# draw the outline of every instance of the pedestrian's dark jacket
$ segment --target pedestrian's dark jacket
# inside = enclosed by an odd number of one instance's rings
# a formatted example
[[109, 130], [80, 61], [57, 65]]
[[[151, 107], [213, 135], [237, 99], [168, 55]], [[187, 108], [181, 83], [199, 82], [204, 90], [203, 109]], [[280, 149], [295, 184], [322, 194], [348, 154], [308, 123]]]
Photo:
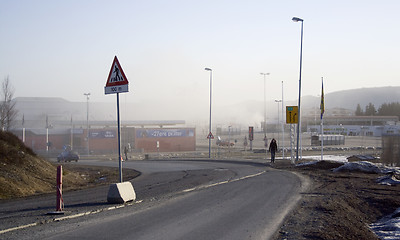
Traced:
[[275, 140], [272, 140], [269, 147], [269, 151], [272, 152], [276, 152], [277, 150], [277, 144]]

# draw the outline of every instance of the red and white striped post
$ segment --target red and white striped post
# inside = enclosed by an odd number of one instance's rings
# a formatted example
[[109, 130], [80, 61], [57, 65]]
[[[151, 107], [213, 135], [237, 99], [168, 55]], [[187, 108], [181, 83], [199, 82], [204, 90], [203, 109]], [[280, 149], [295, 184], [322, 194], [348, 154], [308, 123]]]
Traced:
[[56, 211], [61, 211], [63, 210], [63, 206], [62, 189], [62, 167], [61, 165], [57, 167], [57, 196]]

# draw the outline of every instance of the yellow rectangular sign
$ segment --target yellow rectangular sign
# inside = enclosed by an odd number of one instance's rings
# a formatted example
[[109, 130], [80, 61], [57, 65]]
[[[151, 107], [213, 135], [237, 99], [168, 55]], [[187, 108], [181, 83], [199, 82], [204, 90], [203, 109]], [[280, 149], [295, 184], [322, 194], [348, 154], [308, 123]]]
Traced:
[[298, 106], [286, 106], [286, 123], [291, 124], [298, 124]]

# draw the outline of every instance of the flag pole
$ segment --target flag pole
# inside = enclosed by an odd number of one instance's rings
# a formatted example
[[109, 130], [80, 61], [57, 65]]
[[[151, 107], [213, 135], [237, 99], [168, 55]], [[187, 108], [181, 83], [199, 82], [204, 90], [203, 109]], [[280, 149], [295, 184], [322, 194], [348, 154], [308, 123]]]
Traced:
[[323, 159], [323, 146], [324, 138], [323, 123], [323, 118], [321, 118], [321, 162]]
[[24, 144], [25, 142], [25, 129], [24, 122], [25, 122], [24, 118], [24, 114], [23, 113], [22, 122], [22, 131], [23, 129], [22, 134], [22, 140]]
[[320, 114], [321, 118], [321, 162], [323, 159], [323, 147], [324, 137], [323, 120], [324, 108], [325, 110], [324, 103], [324, 98], [323, 81], [323, 77], [321, 77], [322, 84], [321, 97], [321, 101], [320, 105], [321, 115]]

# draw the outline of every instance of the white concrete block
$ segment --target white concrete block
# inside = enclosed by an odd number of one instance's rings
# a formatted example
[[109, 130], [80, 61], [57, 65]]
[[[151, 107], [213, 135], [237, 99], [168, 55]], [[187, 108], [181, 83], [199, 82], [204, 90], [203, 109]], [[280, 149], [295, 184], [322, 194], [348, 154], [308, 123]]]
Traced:
[[107, 200], [110, 203], [124, 203], [130, 201], [134, 201], [136, 198], [136, 194], [132, 185], [131, 182], [123, 182], [121, 183], [115, 183], [110, 185], [108, 193]]

